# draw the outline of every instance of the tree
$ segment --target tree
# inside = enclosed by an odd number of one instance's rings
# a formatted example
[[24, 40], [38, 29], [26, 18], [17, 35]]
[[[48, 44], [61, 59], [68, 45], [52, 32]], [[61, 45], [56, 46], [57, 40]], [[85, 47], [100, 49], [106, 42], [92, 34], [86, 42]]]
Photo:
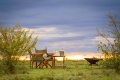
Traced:
[[100, 33], [98, 29], [98, 33], [100, 37], [101, 36], [105, 41], [99, 41], [98, 46], [98, 48], [102, 51], [105, 56], [105, 61], [104, 62], [105, 64], [104, 65], [108, 68], [112, 68], [116, 70], [116, 72], [119, 72], [120, 74], [120, 22], [118, 18], [117, 20], [118, 16], [117, 18], [116, 16], [109, 13], [108, 15], [107, 15], [110, 21], [108, 25], [110, 27], [106, 29], [108, 30], [105, 30], [101, 32]]
[[37, 37], [33, 39], [32, 36], [33, 33], [30, 33], [30, 31], [23, 30], [18, 23], [17, 25], [14, 26], [16, 27], [9, 27], [11, 26], [4, 27], [0, 26], [0, 51], [3, 57], [3, 60], [1, 60], [5, 63], [3, 65], [7, 68], [4, 70], [8, 70], [5, 72], [11, 73], [15, 73], [16, 66], [18, 63], [20, 56], [21, 56], [27, 53], [30, 49], [34, 47], [37, 41]]

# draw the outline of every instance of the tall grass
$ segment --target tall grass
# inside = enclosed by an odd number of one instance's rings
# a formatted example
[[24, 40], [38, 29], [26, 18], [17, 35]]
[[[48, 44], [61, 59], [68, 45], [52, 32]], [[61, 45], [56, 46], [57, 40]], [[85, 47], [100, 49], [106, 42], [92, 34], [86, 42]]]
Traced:
[[[0, 76], [0, 80], [120, 80], [120, 78], [118, 74], [117, 73], [116, 74], [114, 70], [110, 69], [107, 70], [99, 66], [88, 66], [87, 62], [84, 60], [72, 61], [68, 60], [66, 61], [65, 62], [65, 66], [64, 68], [60, 68], [52, 69], [49, 67], [50, 68], [45, 68], [45, 67], [42, 69], [38, 68], [30, 69], [29, 64], [30, 63], [26, 61], [24, 64], [25, 64], [25, 67], [24, 67], [27, 72], [19, 74], [9, 75], [11, 74], [7, 75], [4, 75]], [[61, 63], [62, 62], [58, 61], [57, 60], [56, 65], [60, 65]], [[24, 71], [24, 69], [19, 69], [22, 71]]]

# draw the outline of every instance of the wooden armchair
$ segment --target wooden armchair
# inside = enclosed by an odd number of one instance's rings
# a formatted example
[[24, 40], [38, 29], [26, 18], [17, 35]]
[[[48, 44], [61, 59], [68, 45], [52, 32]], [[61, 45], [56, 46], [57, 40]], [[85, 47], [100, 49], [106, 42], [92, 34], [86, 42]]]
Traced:
[[[44, 61], [42, 51], [44, 50], [39, 50], [39, 53], [36, 49], [35, 47], [34, 49], [34, 53], [31, 49], [29, 52], [30, 56], [30, 68], [33, 68], [34, 62], [36, 63], [36, 68], [39, 66], [40, 67], [38, 64], [38, 63], [42, 65], [43, 63], [43, 59]], [[46, 50], [45, 48], [44, 51]], [[41, 51], [41, 52], [40, 53], [40, 51]]]
[[43, 54], [31, 54], [30, 64], [30, 68], [33, 68], [34, 62], [36, 63], [36, 68], [39, 66], [40, 67], [38, 64], [38, 63], [42, 65], [44, 59], [43, 58]]
[[[39, 65], [39, 69], [41, 67], [42, 69], [45, 65], [47, 69], [48, 65], [51, 67], [52, 67], [49, 63], [49, 61], [52, 61], [52, 56], [51, 58], [52, 55], [47, 53], [47, 48], [42, 50], [37, 50], [35, 47], [35, 52], [33, 54], [30, 50], [29, 54], [30, 52], [30, 68], [33, 68], [34, 62], [36, 63], [36, 69]], [[39, 64], [38, 65], [38, 63], [39, 63]]]
[[45, 68], [48, 68], [48, 64], [52, 69], [52, 67], [49, 63], [49, 61], [53, 61], [52, 60], [53, 53], [46, 53], [48, 54], [43, 54], [43, 58], [44, 60], [43, 64], [45, 65], [42, 65], [47, 67]]

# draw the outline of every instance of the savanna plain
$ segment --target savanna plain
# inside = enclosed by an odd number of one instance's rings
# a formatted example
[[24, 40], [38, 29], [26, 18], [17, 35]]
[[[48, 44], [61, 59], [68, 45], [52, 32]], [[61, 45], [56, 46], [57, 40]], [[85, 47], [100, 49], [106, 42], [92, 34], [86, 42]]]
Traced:
[[[85, 60], [75, 60], [77, 61], [70, 60], [66, 60], [64, 66], [64, 68], [57, 68], [53, 69], [49, 67], [48, 68], [44, 67], [43, 69], [39, 68], [35, 68], [35, 65], [33, 69], [30, 68], [29, 61], [20, 61], [19, 66], [18, 66], [19, 68], [20, 66], [19, 71], [21, 71], [21, 75], [20, 73], [10, 74], [0, 75], [0, 80], [120, 80], [120, 78], [119, 74], [117, 74], [114, 70], [110, 69], [103, 68], [101, 65], [102, 61], [98, 62], [98, 66], [89, 66], [87, 61]], [[56, 61], [56, 65], [61, 65], [62, 62], [60, 61]], [[22, 67], [20, 67], [21, 65]]]

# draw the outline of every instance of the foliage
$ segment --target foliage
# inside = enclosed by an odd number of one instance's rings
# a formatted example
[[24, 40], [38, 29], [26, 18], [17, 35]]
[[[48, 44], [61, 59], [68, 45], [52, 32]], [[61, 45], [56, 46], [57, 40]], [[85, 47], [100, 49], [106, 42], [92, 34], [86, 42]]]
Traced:
[[30, 33], [30, 31], [23, 30], [20, 26], [19, 24], [18, 24], [13, 27], [9, 27], [11, 26], [4, 27], [0, 26], [0, 52], [3, 57], [2, 61], [4, 66], [3, 69], [4, 67], [5, 72], [10, 73], [15, 73], [15, 71], [17, 67], [16, 67], [18, 63], [20, 56], [24, 55], [28, 52], [27, 51], [34, 47], [37, 41], [37, 37], [33, 39], [32, 36], [33, 33]]
[[108, 17], [110, 21], [108, 25], [110, 27], [105, 30], [101, 32], [98, 31], [99, 35], [99, 36], [103, 37], [101, 38], [105, 40], [99, 42], [98, 44], [98, 48], [102, 51], [105, 57], [106, 62], [105, 60], [104, 65], [108, 68], [112, 68], [116, 70], [118, 72], [120, 72], [120, 23], [119, 19], [116, 19], [118, 18], [114, 15], [110, 14], [108, 14]]

